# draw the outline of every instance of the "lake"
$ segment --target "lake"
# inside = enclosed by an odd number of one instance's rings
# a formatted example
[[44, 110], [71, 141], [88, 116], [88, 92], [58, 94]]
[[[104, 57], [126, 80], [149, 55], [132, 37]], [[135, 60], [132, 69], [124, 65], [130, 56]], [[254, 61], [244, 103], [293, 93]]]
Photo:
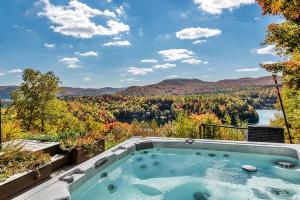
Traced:
[[275, 115], [276, 113], [280, 113], [280, 111], [274, 110], [268, 110], [263, 109], [259, 110], [256, 110], [259, 116], [259, 122], [255, 125], [269, 125], [270, 121], [270, 120], [274, 120], [275, 119]]

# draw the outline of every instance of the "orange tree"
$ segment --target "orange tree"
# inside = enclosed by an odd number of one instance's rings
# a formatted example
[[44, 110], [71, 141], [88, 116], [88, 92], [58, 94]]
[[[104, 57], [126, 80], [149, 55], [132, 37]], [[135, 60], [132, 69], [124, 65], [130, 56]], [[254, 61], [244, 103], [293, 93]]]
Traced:
[[[283, 96], [283, 100], [285, 105], [290, 128], [292, 129], [292, 133], [296, 143], [300, 141], [300, 76], [300, 0], [257, 0], [263, 11], [263, 14], [278, 15], [283, 17], [284, 21], [280, 23], [274, 23], [269, 25], [267, 31], [265, 42], [264, 44], [275, 45], [277, 53], [285, 58], [285, 61], [280, 63], [266, 64], [262, 64], [262, 67], [269, 71], [277, 73], [277, 72], [281, 72], [283, 76], [283, 86], [282, 90]], [[278, 125], [283, 123], [282, 117], [278, 117], [274, 123]]]
[[285, 84], [293, 88], [300, 89], [300, 0], [258, 0], [259, 5], [263, 8], [263, 14], [278, 15], [283, 16], [285, 20], [281, 23], [274, 23], [269, 25], [268, 28], [265, 41], [265, 44], [275, 44], [278, 55], [285, 56], [288, 60], [282, 63], [268, 64], [261, 65], [265, 68], [270, 71], [283, 72]]

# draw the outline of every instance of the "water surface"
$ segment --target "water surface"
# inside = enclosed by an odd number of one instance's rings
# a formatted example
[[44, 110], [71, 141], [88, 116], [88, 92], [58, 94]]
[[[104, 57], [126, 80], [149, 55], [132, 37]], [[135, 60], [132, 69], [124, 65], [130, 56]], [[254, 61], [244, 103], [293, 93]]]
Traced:
[[270, 125], [270, 121], [273, 120], [275, 120], [275, 114], [280, 113], [282, 112], [275, 110], [273, 110], [259, 109], [255, 111], [258, 113], [259, 117], [259, 123], [258, 121], [257, 125]]
[[[180, 149], [152, 149], [137, 152], [118, 161], [97, 174], [74, 191], [71, 191], [71, 200], [172, 200], [254, 200], [258, 199], [279, 200], [293, 200], [300, 199], [300, 173], [294, 169], [288, 170], [279, 168], [274, 166], [274, 162], [280, 160], [294, 163], [297, 167], [299, 161], [288, 157], [254, 154], [219, 151]], [[257, 167], [257, 172], [247, 172], [241, 169], [241, 165], [252, 165]]]

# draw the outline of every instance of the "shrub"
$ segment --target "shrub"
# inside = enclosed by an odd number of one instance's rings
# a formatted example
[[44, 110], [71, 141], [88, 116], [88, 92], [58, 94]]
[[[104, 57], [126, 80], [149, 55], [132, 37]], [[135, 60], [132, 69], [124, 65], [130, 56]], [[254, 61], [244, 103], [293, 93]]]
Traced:
[[[196, 114], [191, 115], [191, 120], [194, 126], [194, 127], [198, 129], [199, 126], [204, 125], [202, 128], [205, 133], [205, 139], [221, 139], [220, 133], [218, 127], [216, 126], [222, 125], [222, 123], [218, 117], [213, 113], [211, 112], [206, 112], [208, 113], [198, 115]], [[203, 137], [203, 136], [204, 135], [200, 136], [199, 130], [196, 130], [198, 134], [195, 136], [196, 138]], [[203, 132], [202, 134], [204, 134]]]
[[187, 113], [183, 112], [180, 112], [174, 122], [175, 129], [176, 131], [175, 135], [176, 137], [191, 138], [195, 138], [196, 136], [196, 131], [195, 127]]
[[98, 132], [91, 132], [89, 133], [84, 135], [82, 134], [76, 134], [76, 133], [70, 137], [65, 137], [59, 141], [61, 142], [60, 147], [64, 150], [68, 151], [72, 151], [73, 149], [77, 149], [82, 148], [86, 151], [91, 158], [93, 156], [95, 151], [98, 147], [97, 143], [96, 145], [97, 140], [101, 139], [104, 137]]
[[3, 109], [1, 110], [2, 112], [2, 122], [1, 126], [2, 130], [2, 140], [4, 141], [8, 141], [16, 139], [21, 138], [23, 134], [20, 121], [16, 119], [16, 113], [11, 109]]
[[51, 158], [49, 154], [41, 153], [43, 152], [37, 152], [25, 151], [21, 149], [23, 148], [17, 145], [9, 145], [5, 147], [0, 151], [0, 182], [4, 181], [9, 177], [15, 174], [25, 172], [30, 170], [34, 170], [36, 171], [41, 167], [49, 163]]
[[1, 124], [2, 132], [2, 140], [5, 141], [10, 141], [16, 139], [21, 138], [23, 134], [19, 123], [18, 122], [14, 122], [8, 121]]

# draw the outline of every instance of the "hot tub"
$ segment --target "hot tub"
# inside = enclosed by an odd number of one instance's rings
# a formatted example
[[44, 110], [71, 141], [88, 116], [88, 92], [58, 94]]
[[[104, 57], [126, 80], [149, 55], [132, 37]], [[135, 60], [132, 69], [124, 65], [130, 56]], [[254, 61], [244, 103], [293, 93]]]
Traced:
[[68, 171], [61, 176], [56, 177], [40, 186], [36, 189], [28, 192], [17, 198], [34, 199], [62, 199], [81, 200], [85, 199], [92, 200], [190, 200], [220, 199], [224, 200], [241, 199], [300, 199], [300, 190], [299, 145], [293, 145], [220, 141], [184, 139], [162, 138], [133, 138]]

